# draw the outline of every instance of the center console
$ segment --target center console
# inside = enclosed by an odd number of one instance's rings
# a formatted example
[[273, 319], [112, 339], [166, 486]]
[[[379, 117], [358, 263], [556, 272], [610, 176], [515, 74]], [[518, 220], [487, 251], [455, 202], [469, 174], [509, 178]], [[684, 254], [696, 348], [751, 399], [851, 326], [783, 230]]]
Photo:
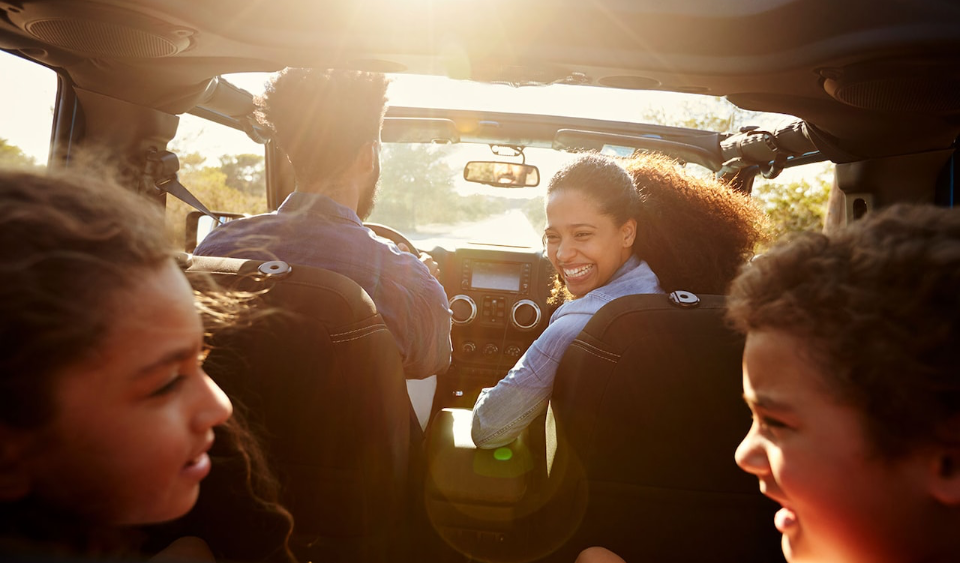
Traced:
[[495, 384], [516, 362], [547, 325], [550, 311], [547, 302], [552, 269], [539, 250], [477, 246], [458, 249], [444, 267], [444, 282], [452, 315], [453, 368], [450, 375], [468, 379], [457, 388], [451, 389], [451, 401], [442, 401], [441, 406], [471, 406], [480, 387]]

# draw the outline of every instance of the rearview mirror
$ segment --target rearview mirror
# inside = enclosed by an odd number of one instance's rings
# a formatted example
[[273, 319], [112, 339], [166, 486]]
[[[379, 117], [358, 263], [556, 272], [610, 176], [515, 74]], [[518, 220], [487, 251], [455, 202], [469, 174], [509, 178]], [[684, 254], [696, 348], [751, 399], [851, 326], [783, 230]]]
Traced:
[[524, 164], [487, 161], [470, 161], [465, 165], [463, 177], [466, 181], [500, 187], [534, 187], [539, 185], [539, 171], [536, 166]]

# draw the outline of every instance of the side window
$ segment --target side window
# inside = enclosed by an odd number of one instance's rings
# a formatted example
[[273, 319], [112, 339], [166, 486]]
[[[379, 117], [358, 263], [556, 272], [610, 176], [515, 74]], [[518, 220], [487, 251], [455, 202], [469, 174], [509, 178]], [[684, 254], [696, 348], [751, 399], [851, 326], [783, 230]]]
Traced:
[[54, 111], [58, 86], [58, 78], [55, 71], [0, 50], [0, 75], [3, 86], [0, 90], [0, 167], [46, 167], [48, 160]]
[[[245, 133], [186, 113], [181, 118], [176, 138], [170, 143], [169, 149], [177, 155], [180, 161], [179, 181], [211, 211], [247, 214], [259, 214], [267, 211], [264, 147], [250, 139]], [[194, 209], [173, 197], [167, 196], [167, 228], [169, 236], [178, 245], [184, 241], [186, 215]]]
[[806, 231], [823, 231], [827, 210], [827, 205], [835, 171], [835, 164], [828, 162], [807, 164], [785, 170], [782, 175], [772, 180], [766, 180], [758, 175], [753, 187], [753, 196], [760, 200], [770, 221], [773, 239], [777, 240], [792, 233]]

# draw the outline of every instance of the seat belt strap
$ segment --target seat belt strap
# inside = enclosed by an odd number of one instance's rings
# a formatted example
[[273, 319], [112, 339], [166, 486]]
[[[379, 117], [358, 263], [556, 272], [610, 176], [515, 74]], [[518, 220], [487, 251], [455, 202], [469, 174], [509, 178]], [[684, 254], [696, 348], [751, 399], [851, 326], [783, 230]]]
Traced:
[[178, 157], [173, 152], [152, 150], [147, 154], [142, 189], [151, 186], [157, 190], [171, 195], [195, 209], [214, 219], [217, 225], [222, 224], [220, 219], [215, 215], [188, 190], [179, 180], [177, 174], [180, 167]]

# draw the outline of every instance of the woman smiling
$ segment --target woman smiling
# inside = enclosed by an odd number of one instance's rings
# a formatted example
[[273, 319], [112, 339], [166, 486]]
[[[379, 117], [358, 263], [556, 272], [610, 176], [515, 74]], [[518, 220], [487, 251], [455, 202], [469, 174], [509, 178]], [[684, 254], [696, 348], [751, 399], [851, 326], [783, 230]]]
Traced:
[[563, 353], [597, 311], [610, 301], [627, 295], [661, 293], [678, 289], [715, 293], [722, 292], [763, 236], [761, 213], [749, 199], [715, 182], [697, 179], [678, 171], [674, 162], [664, 157], [641, 155], [626, 163], [626, 169], [611, 158], [589, 153], [572, 163], [552, 177], [547, 192], [546, 205], [545, 252], [557, 272], [554, 299], [565, 302], [554, 312], [547, 328], [496, 387], [483, 389], [474, 407], [472, 434], [475, 445], [482, 448], [496, 448], [513, 441], [534, 418], [544, 412], [552, 392], [554, 376]]

